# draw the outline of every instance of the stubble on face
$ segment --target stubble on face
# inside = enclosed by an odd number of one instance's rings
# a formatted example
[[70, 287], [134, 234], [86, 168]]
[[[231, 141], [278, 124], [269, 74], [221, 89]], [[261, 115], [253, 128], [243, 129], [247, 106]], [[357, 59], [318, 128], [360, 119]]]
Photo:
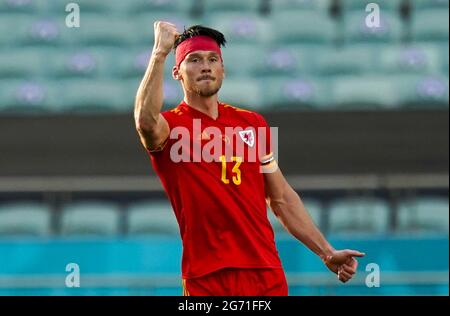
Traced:
[[[198, 95], [202, 97], [210, 97], [218, 93], [221, 87], [223, 79], [222, 76], [223, 66], [220, 62], [220, 69], [217, 68], [217, 66], [212, 66], [209, 72], [205, 72], [199, 75], [195, 75], [196, 71], [192, 69], [186, 69], [186, 74], [185, 79], [187, 79], [187, 90], [193, 92]], [[194, 58], [199, 55], [197, 54], [194, 55], [187, 58], [188, 62], [190, 58]], [[219, 56], [215, 56], [213, 57], [219, 58]]]
[[221, 87], [222, 81], [217, 80], [215, 77], [209, 76], [211, 78], [206, 78], [200, 77], [202, 78], [198, 79], [193, 89], [196, 94], [203, 97], [209, 97], [214, 95], [217, 94]]

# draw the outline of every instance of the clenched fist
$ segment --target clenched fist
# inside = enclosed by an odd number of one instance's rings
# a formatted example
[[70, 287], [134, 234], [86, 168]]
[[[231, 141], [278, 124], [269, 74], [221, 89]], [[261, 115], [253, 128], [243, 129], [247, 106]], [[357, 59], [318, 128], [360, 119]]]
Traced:
[[332, 254], [326, 257], [322, 258], [327, 267], [333, 272], [337, 274], [340, 281], [344, 283], [350, 280], [356, 272], [358, 264], [357, 260], [353, 257], [362, 257], [366, 255], [358, 251], [346, 249], [346, 250], [333, 251]]
[[162, 54], [166, 57], [174, 46], [175, 40], [181, 35], [177, 32], [176, 25], [168, 22], [160, 21], [156, 21], [154, 24], [155, 39], [154, 42], [153, 52]]

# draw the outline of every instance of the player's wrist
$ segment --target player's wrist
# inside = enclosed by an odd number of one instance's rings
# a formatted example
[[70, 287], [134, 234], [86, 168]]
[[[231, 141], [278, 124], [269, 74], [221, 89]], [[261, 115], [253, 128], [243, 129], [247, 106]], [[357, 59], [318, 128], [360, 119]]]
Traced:
[[319, 256], [324, 263], [326, 263], [328, 261], [330, 256], [332, 256], [335, 251], [334, 247], [328, 246], [324, 248], [323, 248], [319, 255]]
[[171, 51], [167, 52], [163, 51], [164, 50], [155, 49], [152, 53], [152, 58], [157, 60], [160, 61], [164, 62], [165, 61], [167, 57], [170, 52]]

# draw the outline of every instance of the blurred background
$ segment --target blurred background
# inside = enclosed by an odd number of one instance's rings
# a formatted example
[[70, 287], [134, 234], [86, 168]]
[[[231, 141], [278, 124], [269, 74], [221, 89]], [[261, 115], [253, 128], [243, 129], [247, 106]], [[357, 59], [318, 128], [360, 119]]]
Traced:
[[[66, 28], [66, 5], [71, 1], [55, 0], [0, 0], [0, 295], [181, 295], [181, 243], [177, 225], [170, 206], [134, 129], [133, 110], [134, 96], [147, 65], [153, 44], [153, 21], [164, 20], [176, 23], [180, 31], [194, 24], [201, 24], [222, 30], [229, 42], [223, 53], [227, 76], [219, 96], [221, 101], [261, 112], [272, 126], [279, 126], [279, 165], [291, 184], [301, 196], [316, 223], [336, 248], [354, 248], [368, 253], [361, 259], [356, 278], [344, 286], [326, 269], [318, 258], [286, 232], [268, 211], [276, 236], [276, 241], [287, 276], [291, 295], [448, 295], [449, 291], [449, 138], [449, 65], [449, 0], [153, 0], [79, 0], [80, 28]], [[165, 108], [175, 107], [183, 97], [180, 85], [169, 76], [175, 56], [169, 55], [165, 78]], [[81, 276], [79, 289], [65, 287], [66, 267], [69, 262], [78, 264]], [[380, 8], [380, 26], [372, 29], [366, 25], [366, 3], [376, 2]], [[371, 271], [365, 269], [372, 262], [380, 267], [380, 287], [367, 287], [365, 281]]]

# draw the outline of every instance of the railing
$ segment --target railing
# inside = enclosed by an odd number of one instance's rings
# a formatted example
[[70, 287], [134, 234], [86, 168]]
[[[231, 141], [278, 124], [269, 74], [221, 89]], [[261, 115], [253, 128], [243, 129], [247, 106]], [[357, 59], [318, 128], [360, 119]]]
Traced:
[[[124, 289], [131, 293], [135, 292], [150, 293], [154, 290], [160, 288], [168, 289], [172, 295], [181, 295], [181, 276], [177, 274], [134, 275], [130, 274], [90, 274], [81, 276], [79, 288], [65, 288], [65, 281], [66, 275], [16, 275], [0, 276], [0, 289], [2, 293], [8, 295], [8, 290], [15, 294], [31, 290], [67, 290], [67, 295], [73, 294], [77, 295], [86, 290], [93, 294], [97, 290], [107, 294], [109, 289], [113, 294], [116, 289]], [[287, 280], [292, 294], [296, 296], [296, 288], [306, 288], [310, 294], [323, 293], [333, 294], [340, 286], [345, 286], [351, 295], [357, 295], [361, 293], [358, 289], [366, 287], [364, 274], [356, 275], [354, 279], [344, 285], [340, 284], [332, 273], [317, 273], [287, 273]], [[398, 271], [396, 272], [383, 272], [382, 275], [380, 288], [367, 289], [365, 293], [372, 293], [372, 295], [389, 294], [389, 287], [400, 286], [411, 288], [423, 286], [434, 287], [443, 286], [448, 288], [449, 271], [418, 271], [412, 272]]]
[[[25, 192], [95, 192], [99, 191], [106, 192], [139, 192], [162, 191], [162, 187], [158, 178], [153, 176], [87, 176], [79, 177], [75, 176], [65, 177], [58, 176], [50, 177], [27, 177], [0, 177], [0, 192], [8, 193]], [[289, 183], [297, 190], [336, 190], [343, 189], [347, 190], [358, 189], [372, 190], [381, 189], [415, 189], [438, 188], [449, 188], [449, 174], [400, 174], [378, 175], [365, 174], [359, 175], [331, 175], [309, 176], [296, 175], [287, 177]]]

